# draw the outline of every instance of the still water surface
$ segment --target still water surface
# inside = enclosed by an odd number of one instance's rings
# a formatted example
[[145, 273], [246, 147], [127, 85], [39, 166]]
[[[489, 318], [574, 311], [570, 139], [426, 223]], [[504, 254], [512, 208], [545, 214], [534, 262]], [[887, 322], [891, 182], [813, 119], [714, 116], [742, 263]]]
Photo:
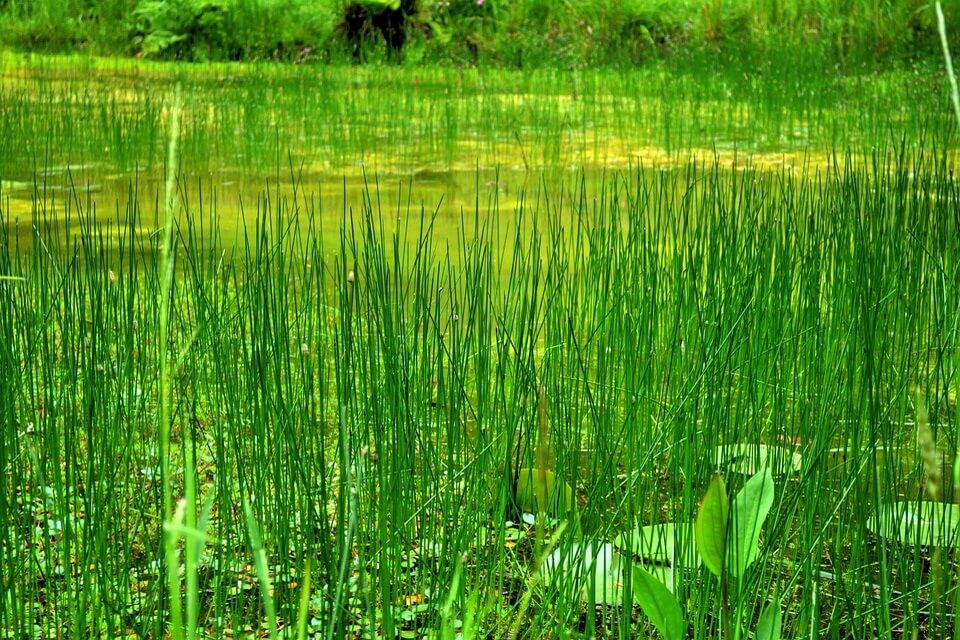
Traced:
[[217, 213], [223, 241], [233, 242], [268, 203], [286, 198], [289, 212], [309, 210], [335, 221], [363, 205], [365, 191], [388, 217], [437, 211], [441, 229], [457, 229], [463, 212], [513, 211], [520, 200], [569, 188], [580, 180], [596, 188], [615, 174], [681, 170], [695, 162], [725, 170], [791, 171], [816, 176], [839, 154], [865, 157], [878, 147], [936, 141], [951, 129], [938, 87], [923, 76], [900, 74], [820, 80], [744, 73], [671, 74], [662, 70], [627, 72], [497, 72], [449, 69], [379, 69], [282, 66], [182, 66], [80, 59], [6, 57], [0, 66], [0, 207], [22, 237], [30, 236], [38, 201], [54, 219], [79, 208], [100, 221], [114, 220], [135, 200], [140, 208], [137, 229], [150, 232], [156, 225], [174, 86], [182, 86], [182, 128], [180, 140], [180, 195], [193, 212]]

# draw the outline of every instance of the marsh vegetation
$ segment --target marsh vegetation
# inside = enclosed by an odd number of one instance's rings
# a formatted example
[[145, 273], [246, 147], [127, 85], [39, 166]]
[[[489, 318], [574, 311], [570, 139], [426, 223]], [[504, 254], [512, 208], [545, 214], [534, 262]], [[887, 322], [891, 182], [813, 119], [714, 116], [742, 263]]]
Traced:
[[0, 90], [0, 632], [6, 638], [179, 637], [746, 637], [952, 637], [956, 623], [958, 506], [954, 504], [960, 316], [960, 186], [956, 178], [956, 123], [938, 61], [918, 62], [908, 69], [825, 75], [809, 65], [718, 64], [706, 73], [668, 67], [525, 72], [448, 68], [169, 64], [5, 55]]

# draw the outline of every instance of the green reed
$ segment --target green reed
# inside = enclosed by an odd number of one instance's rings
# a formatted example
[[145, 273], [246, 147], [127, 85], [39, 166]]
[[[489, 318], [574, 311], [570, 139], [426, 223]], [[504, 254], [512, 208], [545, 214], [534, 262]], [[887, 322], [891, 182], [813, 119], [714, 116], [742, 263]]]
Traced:
[[[814, 175], [695, 163], [672, 169], [612, 173], [596, 186], [583, 177], [556, 188], [543, 181], [510, 210], [479, 196], [454, 224], [420, 201], [415, 187], [371, 179], [361, 201], [345, 196], [339, 212], [321, 211], [306, 184], [274, 185], [243, 207], [248, 230], [238, 246], [222, 241], [214, 193], [194, 194], [181, 182], [168, 290], [159, 235], [137, 231], [162, 213], [156, 195], [133, 187], [108, 224], [85, 192], [39, 194], [26, 235], [5, 212], [0, 251], [0, 320], [3, 411], [0, 580], [4, 587], [0, 626], [18, 637], [156, 636], [178, 627], [164, 585], [182, 580], [162, 541], [171, 506], [196, 482], [191, 529], [206, 530], [204, 544], [186, 548], [185, 581], [198, 600], [185, 611], [199, 634], [291, 633], [300, 619], [307, 637], [447, 633], [469, 617], [483, 635], [503, 635], [523, 608], [520, 630], [531, 637], [556, 629], [633, 638], [643, 624], [634, 608], [583, 608], [572, 585], [533, 579], [534, 536], [513, 504], [516, 473], [538, 463], [544, 445], [551, 468], [577, 489], [578, 514], [557, 543], [610, 538], [640, 522], [691, 521], [714, 469], [714, 446], [798, 441], [804, 464], [795, 475], [774, 462], [778, 496], [764, 533], [761, 557], [735, 605], [748, 614], [767, 592], [786, 595], [786, 635], [851, 634], [862, 638], [928, 631], [931, 587], [924, 550], [874, 537], [865, 523], [883, 501], [917, 495], [913, 395], [922, 392], [939, 445], [952, 457], [956, 449], [956, 311], [960, 294], [958, 192], [944, 157], [897, 149], [873, 154], [867, 164], [840, 157]], [[695, 637], [716, 637], [718, 586], [702, 570], [676, 574]], [[163, 358], [170, 359], [169, 459], [157, 430]], [[546, 446], [540, 425], [540, 389], [547, 400]]]

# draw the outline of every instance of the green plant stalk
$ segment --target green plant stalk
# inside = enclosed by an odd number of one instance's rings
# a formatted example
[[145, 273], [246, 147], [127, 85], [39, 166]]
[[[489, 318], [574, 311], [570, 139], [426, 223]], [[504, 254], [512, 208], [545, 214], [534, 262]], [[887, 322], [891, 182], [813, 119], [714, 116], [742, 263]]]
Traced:
[[[951, 89], [951, 98], [958, 127], [960, 129], [960, 91], [953, 66], [947, 38], [945, 20], [940, 0], [935, 3], [939, 36], [942, 46], [947, 76], [949, 80]], [[953, 634], [954, 639], [960, 637], [960, 615], [956, 615], [960, 610], [960, 589], [955, 590]], [[960, 484], [960, 449], [958, 450], [954, 460], [953, 474], [954, 472], [953, 483], [954, 491]], [[958, 404], [957, 413], [955, 424], [960, 424], [960, 404]], [[955, 370], [960, 367], [960, 356], [955, 356]], [[955, 389], [960, 390], [960, 384], [954, 379]], [[957, 573], [960, 575], [960, 568]]]
[[300, 597], [297, 622], [297, 640], [307, 640], [307, 624], [309, 615], [311, 583], [312, 575], [312, 558], [308, 557], [305, 564], [300, 593]]
[[[342, 473], [346, 479], [341, 486], [348, 494], [349, 519], [345, 535], [333, 605], [334, 615], [338, 615], [344, 594], [344, 588], [350, 561], [353, 538], [357, 525], [358, 516], [356, 479], [353, 472], [349, 447], [350, 445], [345, 407], [341, 407], [339, 424]], [[327, 628], [326, 640], [332, 640], [335, 625], [332, 620]]]
[[[164, 523], [174, 525], [173, 494], [173, 479], [171, 475], [171, 457], [170, 432], [171, 428], [170, 393], [171, 373], [169, 363], [169, 322], [172, 284], [174, 276], [174, 260], [172, 254], [174, 221], [176, 204], [177, 147], [179, 135], [179, 121], [181, 109], [181, 91], [178, 83], [174, 93], [167, 153], [167, 175], [164, 194], [164, 231], [161, 250], [162, 278], [160, 284], [160, 299], [158, 340], [159, 360], [159, 385], [160, 401], [159, 424], [161, 480], [163, 487]], [[184, 638], [184, 631], [176, 535], [171, 531], [165, 531], [166, 582], [170, 604], [170, 631], [174, 640]], [[187, 512], [195, 511], [195, 503], [188, 503]], [[187, 469], [186, 476], [192, 475]]]
[[441, 615], [442, 623], [440, 636], [441, 640], [453, 640], [456, 636], [456, 631], [453, 622], [453, 615], [454, 607], [460, 591], [461, 583], [463, 576], [463, 562], [461, 557], [456, 563], [453, 576], [447, 596], [444, 600], [441, 611]]
[[276, 610], [266, 553], [263, 547], [259, 531], [249, 500], [245, 500], [243, 506], [254, 562], [255, 570], [258, 578], [264, 609], [264, 613], [267, 620], [270, 640], [278, 640], [278, 628]]
[[947, 75], [950, 83], [951, 91], [950, 95], [958, 125], [960, 127], [960, 91], [953, 66], [947, 38], [945, 20], [940, 1], [938, 0], [935, 5], [937, 20], [939, 34], [944, 56]]
[[[184, 557], [186, 580], [186, 612], [185, 623], [187, 640], [192, 640], [196, 638], [199, 621], [199, 578], [198, 574], [200, 557], [203, 549], [203, 543], [194, 543], [191, 539], [185, 538]], [[185, 518], [185, 524], [188, 531], [197, 531], [197, 509], [195, 445], [192, 433], [193, 427], [184, 427], [184, 456], [185, 460], [184, 483], [186, 509]]]
[[[172, 638], [185, 637], [183, 624], [179, 574], [180, 556], [178, 546], [180, 535], [184, 530], [184, 514], [186, 507], [185, 501], [181, 500], [178, 504], [176, 510], [172, 516], [164, 521], [162, 530], [164, 538], [164, 558], [168, 568], [167, 575], [167, 585], [170, 598], [171, 620], [170, 634]], [[172, 566], [175, 569], [172, 573], [168, 567]]]
[[[732, 634], [731, 630], [732, 628], [731, 619], [734, 614], [730, 605], [729, 573], [725, 567], [721, 577], [721, 604], [722, 608], [721, 615], [721, 622], [723, 633], [723, 638], [727, 639], [738, 640]], [[736, 628], [739, 630], [739, 623]], [[739, 613], [739, 603], [738, 605], [738, 615]]]
[[[960, 615], [956, 615], [960, 608], [960, 588], [957, 588], [955, 594], [954, 622], [953, 626], [954, 630], [953, 635], [954, 639], [960, 637]], [[960, 486], [960, 452], [959, 450], [954, 460], [953, 479], [955, 488]], [[960, 398], [960, 381], [955, 376], [954, 381], [954, 386], [956, 397]], [[956, 372], [960, 368], [960, 353], [955, 349], [955, 361], [954, 368]], [[957, 402], [955, 420], [955, 424], [960, 424], [960, 403]], [[956, 570], [960, 573], [960, 567]]]

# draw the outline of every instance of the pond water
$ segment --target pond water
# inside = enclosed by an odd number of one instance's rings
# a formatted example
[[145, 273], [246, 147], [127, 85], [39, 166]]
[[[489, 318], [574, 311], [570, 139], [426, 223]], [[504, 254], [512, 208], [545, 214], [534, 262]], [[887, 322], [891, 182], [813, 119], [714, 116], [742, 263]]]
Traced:
[[5, 57], [0, 66], [0, 207], [21, 236], [29, 235], [37, 200], [44, 201], [47, 217], [62, 217], [79, 206], [98, 220], [113, 220], [134, 199], [141, 206], [140, 230], [152, 230], [162, 188], [170, 112], [176, 85], [182, 88], [180, 155], [181, 197], [195, 210], [216, 211], [224, 241], [239, 237], [257, 210], [279, 195], [326, 218], [341, 219], [345, 212], [360, 209], [367, 190], [388, 215], [437, 211], [441, 232], [460, 228], [462, 212], [512, 211], [520, 199], [585, 181], [590, 186], [618, 172], [670, 170], [698, 163], [811, 173], [825, 168], [837, 154], [867, 155], [878, 146], [936, 144], [952, 127], [936, 77], [902, 73], [845, 78], [795, 77], [783, 69], [758, 73], [706, 70], [701, 74], [677, 74], [661, 69], [627, 72], [497, 72], [472, 69], [375, 69], [241, 65], [179, 66], [85, 59]]

